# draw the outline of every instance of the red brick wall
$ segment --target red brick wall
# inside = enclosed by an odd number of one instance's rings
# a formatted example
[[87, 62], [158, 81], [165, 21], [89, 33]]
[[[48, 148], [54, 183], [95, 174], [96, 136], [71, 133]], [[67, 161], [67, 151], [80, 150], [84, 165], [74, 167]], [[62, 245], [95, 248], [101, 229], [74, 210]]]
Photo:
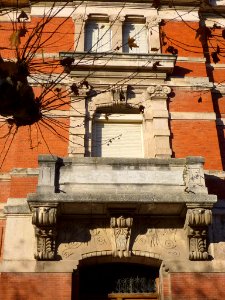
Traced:
[[[44, 50], [44, 54], [49, 53], [57, 53], [60, 51], [73, 51], [74, 41], [74, 23], [72, 18], [68, 18], [54, 17], [48, 24], [44, 26], [42, 30], [42, 34], [40, 44], [41, 46], [38, 52], [40, 53]], [[17, 26], [18, 30], [22, 24], [17, 23], [17, 24], [9, 22], [0, 22], [0, 35], [1, 53], [2, 57], [6, 58], [10, 58], [15, 57], [15, 53], [13, 49], [11, 49], [10, 41], [10, 37], [12, 33], [13, 26]], [[28, 38], [29, 38], [29, 34], [33, 33], [35, 28], [41, 24], [41, 17], [32, 17], [30, 22], [26, 23], [26, 28], [28, 32], [25, 36], [21, 38], [21, 46], [23, 46]], [[37, 35], [34, 35], [32, 41], [36, 40]], [[33, 44], [31, 41], [30, 45], [33, 46]], [[66, 36], [66, 42], [64, 41]]]
[[225, 273], [171, 273], [171, 285], [172, 295], [171, 299], [176, 300], [221, 300], [225, 299]]
[[[51, 123], [48, 129], [44, 123], [44, 126], [42, 120], [39, 124], [40, 130], [37, 131], [37, 129], [35, 125], [31, 127], [31, 134], [30, 134], [28, 126], [20, 127], [10, 147], [9, 146], [9, 142], [6, 143], [5, 149], [3, 153], [5, 154], [8, 148], [7, 154], [1, 169], [1, 172], [5, 172], [9, 171], [13, 168], [36, 168], [38, 165], [38, 154], [52, 154], [60, 156], [66, 156], [68, 149], [68, 127], [69, 123], [68, 119], [55, 119], [60, 121], [64, 124], [62, 128]], [[2, 142], [0, 145], [0, 153], [3, 148], [6, 141], [7, 137], [1, 140]], [[52, 128], [54, 128], [58, 134], [54, 133]], [[0, 164], [2, 161], [2, 157], [1, 155]]]
[[[0, 296], [3, 296], [3, 300], [40, 300], [71, 300], [72, 278], [72, 274], [66, 273], [2, 273], [0, 276]], [[165, 300], [169, 299], [178, 300], [221, 300], [225, 299], [225, 273], [171, 273], [169, 277], [164, 280], [163, 295]], [[24, 289], [20, 289], [22, 285]]]
[[205, 156], [205, 168], [208, 169], [221, 170], [222, 168], [221, 155], [218, 140], [215, 121], [206, 121], [184, 120], [172, 120], [170, 124], [171, 124], [172, 136], [172, 149], [176, 158], [180, 158], [188, 156]]
[[72, 274], [68, 273], [1, 273], [0, 278], [0, 299], [9, 300], [71, 300]]
[[9, 181], [0, 181], [0, 202], [6, 202], [10, 194], [10, 188], [11, 182]]
[[15, 198], [26, 198], [28, 193], [34, 193], [36, 190], [37, 183], [38, 181], [38, 177], [33, 176], [31, 177], [12, 177], [11, 184], [10, 197]]
[[176, 65], [172, 74], [173, 76], [186, 77], [207, 77], [206, 68], [204, 63], [199, 63], [193, 62], [195, 63], [187, 62], [180, 62], [180, 61], [176, 63]]
[[[164, 53], [165, 53], [168, 46], [172, 46], [178, 50], [178, 54], [179, 56], [202, 57], [204, 56], [203, 52], [202, 45], [198, 38], [196, 38], [196, 30], [199, 26], [198, 22], [182, 22], [169, 20], [165, 20], [165, 25], [161, 27], [161, 33], [165, 32], [166, 36], [165, 36], [164, 40], [166, 43], [166, 45], [162, 45], [162, 49]], [[181, 32], [181, 29], [183, 34], [177, 34]]]
[[[169, 102], [169, 111], [172, 112], [205, 112], [209, 113], [210, 112], [214, 112], [213, 101], [212, 102], [211, 92], [207, 91], [190, 91], [173, 88], [174, 96], [175, 97], [170, 98], [168, 104]], [[199, 102], [199, 97], [203, 98], [201, 102]]]

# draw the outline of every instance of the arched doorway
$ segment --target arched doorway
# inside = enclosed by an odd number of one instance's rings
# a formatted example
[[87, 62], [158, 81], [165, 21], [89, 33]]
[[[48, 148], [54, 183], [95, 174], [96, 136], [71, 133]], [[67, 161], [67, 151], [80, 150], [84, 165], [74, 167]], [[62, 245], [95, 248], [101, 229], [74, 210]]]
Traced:
[[113, 262], [109, 263], [88, 265], [81, 265], [74, 275], [73, 289], [76, 290], [76, 297], [74, 292], [73, 299], [86, 300], [106, 300], [110, 299], [113, 300], [158, 299], [158, 280], [159, 272], [158, 268], [134, 263], [125, 263]]

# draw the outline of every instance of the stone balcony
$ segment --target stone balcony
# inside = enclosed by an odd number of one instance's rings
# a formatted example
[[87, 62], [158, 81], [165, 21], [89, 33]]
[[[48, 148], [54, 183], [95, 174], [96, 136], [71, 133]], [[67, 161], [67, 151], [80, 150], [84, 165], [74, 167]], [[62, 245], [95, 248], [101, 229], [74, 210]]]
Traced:
[[46, 205], [55, 205], [60, 207], [59, 211], [63, 214], [106, 214], [111, 210], [131, 210], [138, 214], [165, 215], [173, 215], [180, 216], [185, 213], [187, 207], [211, 207], [216, 200], [216, 196], [208, 194], [205, 184], [203, 168], [204, 159], [201, 157], [188, 157], [184, 159], [141, 159], [119, 158], [68, 158], [61, 159], [48, 155], [39, 156], [39, 163], [40, 171], [37, 192], [28, 196], [28, 202], [30, 207], [34, 207]]
[[[117, 259], [126, 259], [138, 256], [152, 260], [160, 264], [162, 260], [171, 260], [170, 253], [171, 248], [164, 249], [159, 242], [154, 242], [154, 234], [157, 233], [157, 240], [172, 245], [173, 252], [180, 256], [178, 266], [181, 262], [185, 266], [188, 260], [195, 261], [199, 260], [210, 261], [212, 256], [209, 250], [208, 229], [212, 222], [212, 207], [216, 200], [216, 196], [208, 194], [205, 184], [203, 169], [204, 158], [200, 157], [189, 157], [182, 159], [162, 159], [98, 158], [91, 157], [75, 158], [59, 158], [49, 155], [41, 155], [39, 159], [39, 180], [36, 193], [28, 195], [27, 199], [9, 199], [4, 210], [7, 219], [5, 249], [12, 249], [6, 251], [1, 270], [6, 271], [10, 269], [31, 271], [36, 270], [46, 271], [59, 270], [70, 271], [78, 264], [79, 260], [92, 257], [107, 257], [111, 256]], [[36, 264], [34, 258], [39, 261], [56, 261], [51, 264]], [[63, 260], [62, 264], [58, 264], [58, 259]], [[151, 243], [149, 239], [149, 233], [153, 239]], [[15, 234], [11, 239], [10, 231]], [[101, 243], [101, 238], [108, 242]], [[170, 265], [174, 265], [173, 260]]]

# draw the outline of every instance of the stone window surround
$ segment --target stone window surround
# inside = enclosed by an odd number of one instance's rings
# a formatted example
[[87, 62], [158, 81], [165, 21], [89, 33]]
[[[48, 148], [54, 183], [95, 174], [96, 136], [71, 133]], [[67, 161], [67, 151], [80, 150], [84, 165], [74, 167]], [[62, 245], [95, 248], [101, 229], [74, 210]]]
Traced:
[[[158, 86], [149, 86], [138, 98], [134, 99], [133, 103], [129, 103], [135, 108], [143, 104], [145, 108], [142, 116], [143, 134], [143, 142], [144, 158], [149, 158], [153, 157], [160, 158], [166, 158], [171, 157], [172, 153], [170, 145], [170, 132], [168, 123], [169, 117], [167, 106], [167, 96], [171, 90], [168, 86], [156, 85]], [[84, 126], [80, 127], [71, 128], [70, 131], [71, 136], [70, 140], [78, 141], [79, 145], [74, 146], [71, 142], [69, 146], [69, 156], [74, 157], [82, 157], [91, 155], [92, 146], [91, 144], [94, 119], [96, 115], [96, 110], [100, 111], [101, 108], [111, 107], [116, 104], [113, 98], [112, 92], [109, 91], [103, 95], [100, 95], [88, 100], [86, 99], [86, 94], [84, 91], [84, 97], [81, 103], [84, 107], [86, 102], [86, 107], [89, 115], [86, 119], [85, 109], [83, 116], [79, 115], [70, 118], [71, 125], [77, 124], [83, 122]]]
[[146, 24], [148, 31], [148, 47], [149, 52], [161, 52], [160, 46], [159, 25], [160, 19], [156, 16], [151, 17], [147, 16], [139, 15], [116, 15], [96, 14], [83, 15], [81, 14], [75, 14], [73, 17], [75, 25], [75, 37], [74, 50], [77, 52], [84, 52], [85, 36], [85, 25], [88, 20], [104, 21], [108, 20], [111, 26], [112, 46], [112, 51], [116, 50], [118, 53], [122, 53], [122, 35], [123, 23], [127, 21], [128, 22], [141, 23]]

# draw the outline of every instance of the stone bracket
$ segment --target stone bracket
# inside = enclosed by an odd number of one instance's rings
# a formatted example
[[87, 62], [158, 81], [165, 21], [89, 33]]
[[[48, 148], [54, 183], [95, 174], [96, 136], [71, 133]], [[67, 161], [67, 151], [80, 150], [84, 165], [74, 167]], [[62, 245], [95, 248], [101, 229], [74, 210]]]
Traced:
[[56, 231], [57, 217], [57, 205], [53, 206], [43, 205], [44, 206], [32, 207], [32, 223], [35, 227], [35, 232], [37, 244], [37, 250], [35, 256], [34, 254], [35, 259], [40, 260], [55, 260], [56, 241], [57, 229]]
[[189, 241], [189, 259], [192, 260], [196, 261], [203, 260], [208, 260], [209, 258], [207, 238], [208, 231], [208, 227], [212, 222], [212, 213], [211, 209], [199, 208], [195, 208], [191, 209], [187, 209], [187, 223], [188, 227], [187, 229], [188, 233], [187, 233]]
[[133, 218], [131, 217], [125, 217], [122, 215], [118, 217], [111, 217], [110, 221], [110, 225], [113, 230], [112, 243], [113, 247], [112, 252], [113, 256], [122, 258], [123, 257], [129, 257], [131, 256], [131, 252], [129, 248], [130, 244], [131, 228], [133, 224]]

